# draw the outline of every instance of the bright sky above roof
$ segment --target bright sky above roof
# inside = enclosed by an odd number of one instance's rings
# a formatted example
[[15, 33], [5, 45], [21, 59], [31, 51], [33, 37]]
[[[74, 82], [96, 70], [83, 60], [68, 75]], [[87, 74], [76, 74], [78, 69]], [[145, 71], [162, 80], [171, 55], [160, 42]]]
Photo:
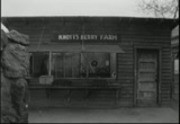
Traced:
[[139, 17], [151, 17], [150, 15], [146, 15], [141, 13], [138, 9], [137, 5], [140, 0], [1, 0], [1, 15], [2, 17], [31, 16], [118, 16]]

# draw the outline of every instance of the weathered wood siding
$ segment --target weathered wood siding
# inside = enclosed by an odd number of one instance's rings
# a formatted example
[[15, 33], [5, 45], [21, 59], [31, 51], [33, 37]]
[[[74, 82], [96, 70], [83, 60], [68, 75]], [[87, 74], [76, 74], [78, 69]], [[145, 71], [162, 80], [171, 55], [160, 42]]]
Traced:
[[[99, 18], [77, 17], [51, 18], [37, 18], [7, 18], [7, 24], [10, 29], [15, 29], [30, 36], [30, 42], [40, 44], [38, 43], [51, 44], [53, 43], [57, 44], [57, 34], [114, 34], [118, 35], [118, 41], [86, 41], [85, 44], [115, 44], [120, 46], [126, 52], [122, 54], [117, 54], [117, 82], [122, 86], [122, 90], [120, 94], [120, 98], [119, 103], [120, 106], [134, 106], [136, 88], [135, 90], [135, 76], [134, 72], [135, 62], [134, 51], [135, 53], [135, 47], [139, 46], [144, 47], [160, 47], [160, 53], [161, 51], [160, 60], [160, 80], [161, 84], [160, 91], [160, 104], [164, 105], [170, 103], [172, 75], [171, 54], [171, 48], [170, 44], [171, 38], [171, 28], [174, 22], [172, 20], [150, 19], [122, 18]], [[105, 102], [111, 101], [112, 93], [104, 91], [101, 95], [99, 94], [99, 100], [106, 98]], [[81, 41], [62, 41], [61, 44], [67, 43], [72, 45], [81, 43]]]

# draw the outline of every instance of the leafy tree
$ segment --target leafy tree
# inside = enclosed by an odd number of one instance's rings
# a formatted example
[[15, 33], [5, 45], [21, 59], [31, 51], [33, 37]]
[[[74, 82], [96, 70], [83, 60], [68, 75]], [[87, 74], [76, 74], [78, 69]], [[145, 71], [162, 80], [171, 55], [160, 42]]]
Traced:
[[138, 6], [142, 12], [148, 14], [152, 14], [156, 17], [167, 18], [179, 18], [179, 0], [141, 0], [141, 1], [138, 5]]

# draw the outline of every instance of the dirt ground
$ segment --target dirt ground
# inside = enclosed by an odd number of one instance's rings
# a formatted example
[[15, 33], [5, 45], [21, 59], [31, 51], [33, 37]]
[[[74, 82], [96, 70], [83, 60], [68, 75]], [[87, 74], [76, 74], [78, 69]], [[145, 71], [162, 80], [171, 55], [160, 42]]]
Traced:
[[169, 108], [162, 108], [158, 107], [160, 108], [114, 108], [108, 109], [110, 108], [101, 109], [97, 109], [77, 108], [51, 108], [35, 109], [30, 111], [29, 118], [29, 122], [32, 123], [178, 123], [179, 121], [179, 112], [177, 109]]

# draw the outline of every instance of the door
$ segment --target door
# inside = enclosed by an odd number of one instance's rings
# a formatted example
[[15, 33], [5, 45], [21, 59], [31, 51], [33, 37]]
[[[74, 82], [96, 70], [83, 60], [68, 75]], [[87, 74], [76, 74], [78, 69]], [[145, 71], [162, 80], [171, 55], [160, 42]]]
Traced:
[[138, 49], [137, 50], [137, 56], [136, 69], [137, 75], [136, 79], [137, 85], [137, 105], [140, 106], [152, 106], [157, 105], [157, 98], [158, 80], [158, 50]]

